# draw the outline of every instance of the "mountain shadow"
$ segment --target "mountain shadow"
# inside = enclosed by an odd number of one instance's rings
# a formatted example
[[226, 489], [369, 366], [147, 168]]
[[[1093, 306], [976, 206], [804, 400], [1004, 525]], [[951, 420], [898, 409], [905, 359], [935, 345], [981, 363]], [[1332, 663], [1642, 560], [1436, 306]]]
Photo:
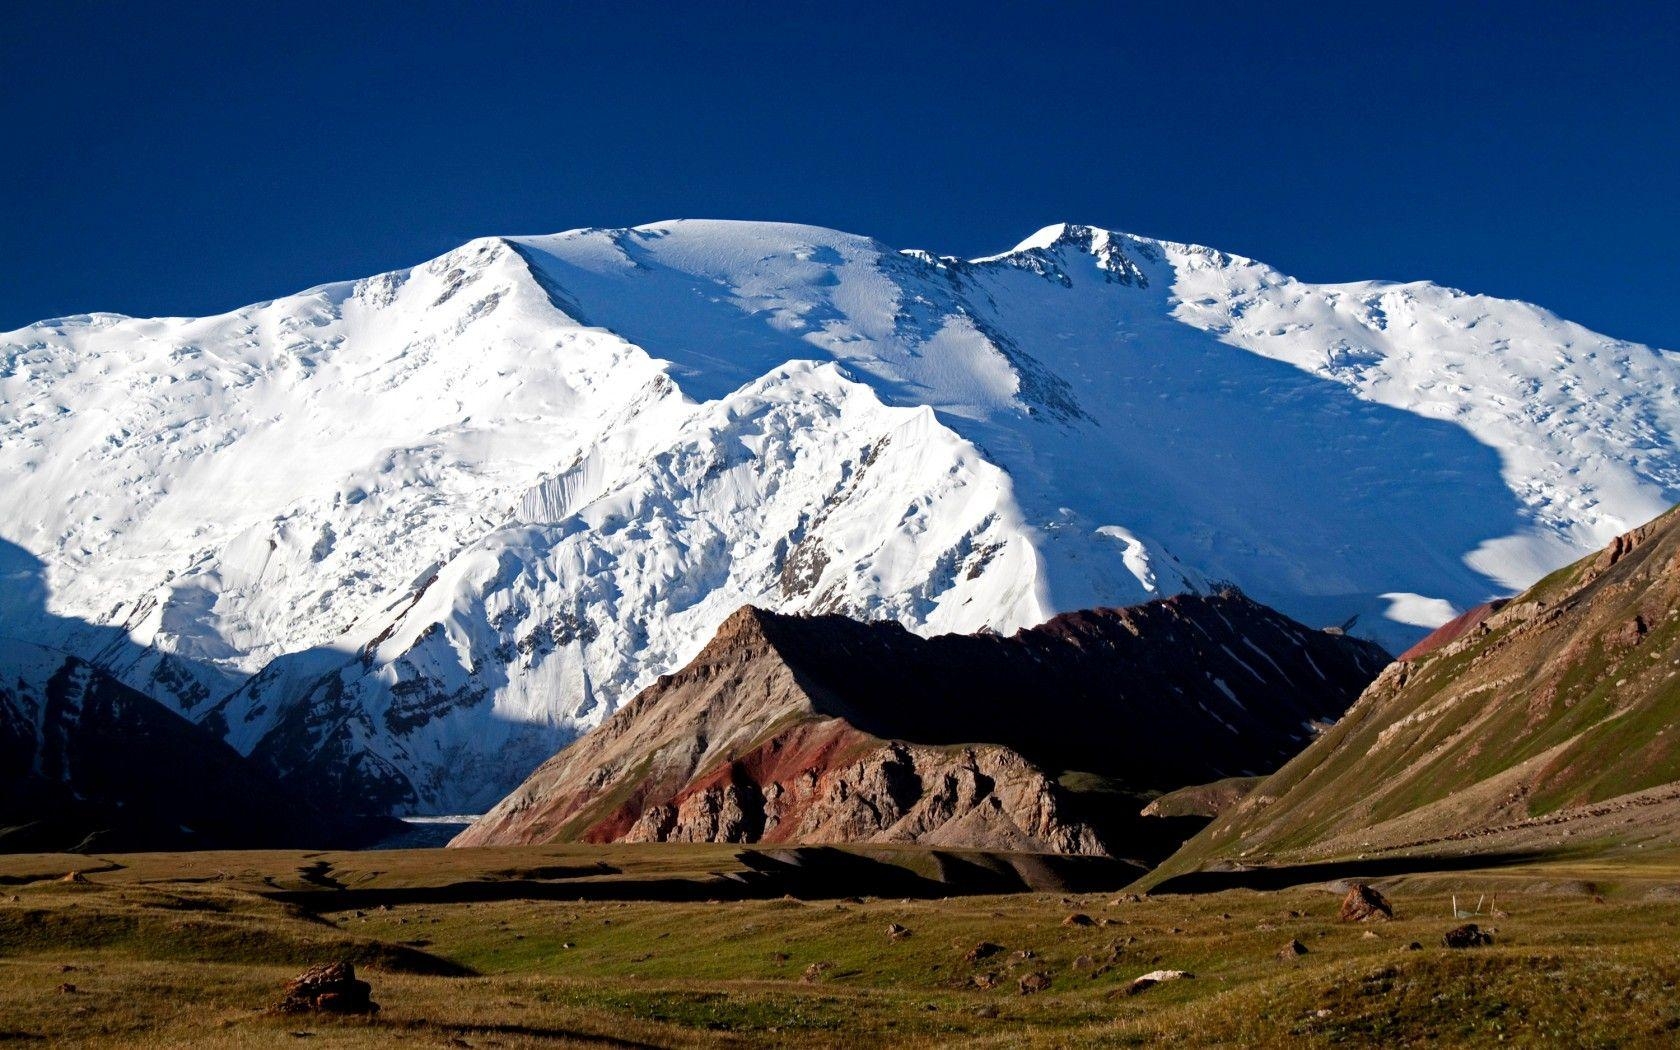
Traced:
[[321, 847], [356, 844], [382, 832], [384, 824], [322, 811], [212, 734], [88, 660], [33, 639], [100, 636], [108, 653], [135, 646], [121, 631], [57, 617], [47, 611], [44, 566], [20, 546], [0, 540], [0, 851], [117, 851], [231, 848]]

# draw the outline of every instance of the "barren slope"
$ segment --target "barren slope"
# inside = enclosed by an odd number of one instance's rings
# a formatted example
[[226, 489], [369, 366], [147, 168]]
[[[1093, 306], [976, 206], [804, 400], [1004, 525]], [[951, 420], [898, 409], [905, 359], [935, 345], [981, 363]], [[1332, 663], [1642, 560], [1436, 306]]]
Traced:
[[[1314, 720], [1334, 718], [1387, 659], [1378, 647], [1334, 633], [1310, 630], [1233, 592], [1063, 615], [1006, 639], [993, 635], [917, 637], [895, 623], [861, 623], [837, 616], [787, 617], [748, 607], [734, 614], [700, 655], [679, 673], [662, 678], [595, 731], [542, 766], [526, 783], [455, 841], [456, 846], [558, 841], [909, 841], [976, 848], [1092, 853], [1130, 845], [1111, 841], [1113, 813], [1136, 814], [1116, 792], [1157, 790], [1275, 766], [1309, 737]], [[1093, 805], [1087, 789], [1107, 788], [1107, 806]]]

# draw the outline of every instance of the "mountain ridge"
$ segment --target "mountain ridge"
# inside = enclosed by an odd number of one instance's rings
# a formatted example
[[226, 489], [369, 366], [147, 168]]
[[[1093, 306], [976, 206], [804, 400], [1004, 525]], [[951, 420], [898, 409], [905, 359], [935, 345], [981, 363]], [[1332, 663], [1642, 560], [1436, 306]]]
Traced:
[[[990, 634], [919, 637], [893, 621], [865, 623], [834, 615], [785, 616], [746, 606], [731, 615], [694, 660], [674, 674], [663, 675], [590, 734], [555, 755], [453, 844], [466, 846], [561, 841], [918, 842], [952, 847], [1094, 854], [1143, 847], [1127, 796], [1276, 766], [1311, 736], [1313, 724], [1335, 718], [1389, 659], [1379, 647], [1334, 632], [1312, 631], [1232, 591], [1210, 596], [1177, 596], [1130, 608], [1075, 611], [1006, 637]], [[1086, 799], [1068, 784], [1087, 780], [1107, 784]], [[1033, 717], [1018, 718], [1019, 703], [1031, 697]]]
[[630, 229], [477, 240], [415, 268], [317, 288], [211, 318], [60, 320], [0, 335], [0, 471], [16, 501], [0, 533], [45, 562], [55, 646], [96, 657], [110, 627], [137, 642], [110, 670], [286, 773], [361, 754], [374, 772], [345, 784], [397, 811], [463, 811], [492, 801], [557, 745], [588, 729], [658, 673], [685, 662], [738, 604], [893, 618], [920, 632], [1014, 630], [1070, 609], [1131, 603], [1229, 580], [1301, 620], [1356, 624], [1398, 650], [1461, 610], [1526, 583], [1680, 496], [1680, 369], [1666, 353], [1601, 337], [1538, 310], [1421, 285], [1310, 285], [1230, 254], [1067, 224], [1017, 252], [958, 263], [811, 226], [677, 220]]

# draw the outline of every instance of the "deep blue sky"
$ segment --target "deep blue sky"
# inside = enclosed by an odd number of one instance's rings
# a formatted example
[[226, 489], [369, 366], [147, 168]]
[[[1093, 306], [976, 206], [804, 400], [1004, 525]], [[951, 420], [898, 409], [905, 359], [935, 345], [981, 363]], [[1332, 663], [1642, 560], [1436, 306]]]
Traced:
[[636, 223], [686, 216], [799, 220], [872, 234], [894, 245], [968, 256], [1001, 250], [1048, 222], [1068, 219], [1227, 248], [1312, 280], [1425, 279], [1537, 302], [1609, 334], [1680, 349], [1680, 19], [1673, 4], [1467, 5], [1068, 3], [879, 5], [722, 3], [205, 5], [13, 3], [0, 20], [0, 328], [93, 308], [140, 314], [198, 314], [422, 261], [474, 236]]

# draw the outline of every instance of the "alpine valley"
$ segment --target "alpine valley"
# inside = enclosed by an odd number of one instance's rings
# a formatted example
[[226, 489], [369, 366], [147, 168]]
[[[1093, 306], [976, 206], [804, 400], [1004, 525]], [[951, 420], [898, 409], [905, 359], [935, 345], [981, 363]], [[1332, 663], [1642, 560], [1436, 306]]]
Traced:
[[[789, 613], [894, 621], [910, 633], [1014, 636], [1067, 613], [1195, 594], [1217, 608], [1240, 588], [1245, 616], [1292, 647], [1282, 656], [1239, 628], [1175, 684], [1203, 707], [1140, 690], [1124, 702], [1135, 732], [1164, 734], [1164, 754], [1198, 749], [1172, 732], [1238, 714], [1217, 704], [1305, 673], [1313, 652], [1340, 651], [1366, 674], [1302, 716], [1334, 719], [1380, 667], [1327, 626], [1399, 653], [1472, 606], [1521, 590], [1680, 502], [1680, 362], [1671, 353], [1595, 334], [1537, 307], [1420, 283], [1308, 284], [1222, 251], [1073, 225], [1049, 226], [1004, 254], [970, 261], [892, 248], [864, 236], [786, 224], [680, 220], [632, 228], [478, 240], [412, 269], [330, 285], [205, 319], [67, 316], [0, 336], [0, 666], [21, 727], [45, 701], [96, 680], [109, 718], [148, 700], [189, 719], [160, 755], [202, 738], [236, 778], [278, 778], [309, 805], [368, 814], [484, 812], [569, 742], [698, 656], [744, 605], [720, 646], [748, 626], [762, 681], [787, 680]], [[1046, 704], [1024, 690], [986, 695], [984, 742], [1077, 736], [1114, 718]], [[1270, 766], [1235, 755], [1196, 775], [1268, 774], [1305, 741], [1294, 707], [1249, 713]], [[808, 687], [764, 714], [823, 711]], [[717, 699], [683, 680], [660, 687], [701, 708]], [[900, 701], [855, 734], [915, 719]], [[1076, 618], [1042, 637], [1098, 631]], [[1075, 845], [1089, 828], [1049, 828]]]

